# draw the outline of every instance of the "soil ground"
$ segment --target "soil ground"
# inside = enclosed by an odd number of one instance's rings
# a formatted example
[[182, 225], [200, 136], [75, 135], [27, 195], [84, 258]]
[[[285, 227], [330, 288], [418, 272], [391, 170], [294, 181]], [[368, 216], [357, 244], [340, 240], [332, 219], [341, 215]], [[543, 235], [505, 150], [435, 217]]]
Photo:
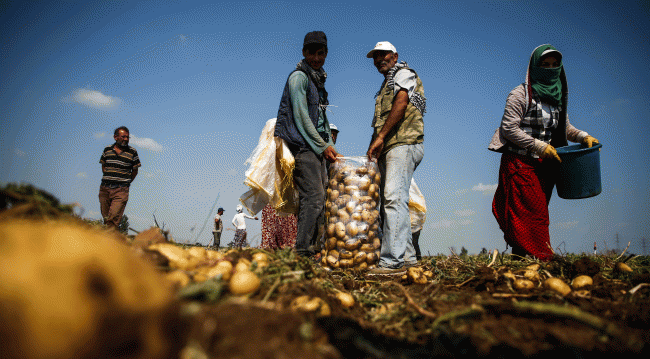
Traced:
[[[613, 270], [616, 256], [560, 256], [548, 263], [540, 263], [540, 278], [530, 290], [517, 290], [505, 273], [514, 273], [515, 278], [521, 277], [525, 267], [536, 262], [527, 259], [515, 260], [509, 255], [500, 254], [494, 263], [488, 267], [491, 258], [486, 255], [460, 257], [455, 255], [422, 258], [418, 267], [433, 274], [424, 284], [416, 284], [405, 277], [372, 278], [356, 271], [328, 271], [309, 261], [294, 257], [291, 252], [279, 251], [268, 255], [274, 260], [261, 272], [262, 284], [257, 292], [245, 298], [224, 295], [211, 303], [188, 301], [187, 306], [193, 306], [193, 329], [182, 357], [241, 358], [422, 358], [434, 357], [545, 357], [558, 354], [568, 357], [583, 357], [590, 353], [619, 353], [634, 357], [647, 357], [650, 352], [650, 287], [640, 283], [650, 283], [650, 257], [634, 257], [627, 261], [633, 272], [625, 273]], [[580, 274], [590, 274], [595, 284], [564, 296], [543, 287], [542, 282], [548, 275], [569, 281]], [[323, 317], [316, 312], [291, 310], [293, 300], [304, 295], [320, 298], [329, 305], [331, 314]], [[355, 300], [354, 306], [347, 308], [334, 296], [339, 292], [351, 293]], [[260, 250], [247, 249], [229, 255], [247, 257]]]

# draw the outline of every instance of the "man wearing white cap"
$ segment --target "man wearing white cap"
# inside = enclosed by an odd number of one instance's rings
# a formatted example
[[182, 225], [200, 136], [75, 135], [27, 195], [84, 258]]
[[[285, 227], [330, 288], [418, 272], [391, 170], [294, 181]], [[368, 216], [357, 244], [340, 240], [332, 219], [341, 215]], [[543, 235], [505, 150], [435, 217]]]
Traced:
[[247, 235], [246, 229], [245, 218], [253, 219], [258, 220], [258, 217], [253, 217], [244, 213], [243, 212], [243, 206], [239, 204], [236, 208], [237, 214], [233, 217], [232, 223], [235, 227], [235, 236], [233, 240], [234, 245], [233, 246], [237, 248], [240, 248], [248, 246], [246, 239]]
[[369, 275], [396, 275], [404, 273], [407, 267], [417, 264], [415, 250], [413, 246], [408, 205], [410, 184], [415, 170], [423, 158], [424, 148], [423, 116], [427, 107], [422, 83], [416, 72], [408, 67], [405, 62], [398, 62], [398, 54], [396, 48], [389, 42], [383, 41], [378, 43], [366, 56], [372, 58], [377, 69], [385, 78], [377, 94], [372, 126], [374, 130], [367, 154], [369, 160], [377, 160], [382, 178], [381, 193], [381, 209], [383, 228], [382, 245], [378, 267], [369, 271]]

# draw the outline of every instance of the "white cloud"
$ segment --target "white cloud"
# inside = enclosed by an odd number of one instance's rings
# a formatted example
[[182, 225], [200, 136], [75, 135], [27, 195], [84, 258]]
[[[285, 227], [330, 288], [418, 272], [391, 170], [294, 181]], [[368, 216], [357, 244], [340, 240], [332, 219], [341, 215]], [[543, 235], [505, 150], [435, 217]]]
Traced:
[[560, 222], [555, 224], [555, 228], [556, 227], [563, 229], [570, 229], [576, 227], [576, 225], [580, 222], [576, 221], [569, 221], [567, 222]]
[[95, 133], [93, 136], [98, 139], [100, 139], [104, 137], [105, 136], [105, 132], [97, 132], [99, 133]]
[[25, 152], [24, 152], [19, 149], [14, 149], [14, 152], [16, 155], [21, 157], [25, 155]]
[[121, 102], [119, 98], [106, 95], [98, 91], [80, 88], [75, 90], [72, 95], [71, 99], [74, 101], [94, 108], [107, 110], [117, 108]]
[[469, 225], [473, 223], [473, 221], [469, 219], [462, 219], [457, 222], [459, 225], [464, 226]]
[[473, 216], [476, 212], [473, 210], [469, 209], [465, 209], [463, 210], [458, 210], [453, 213], [457, 214], [457, 215], [462, 217], [466, 217]]
[[446, 228], [450, 228], [454, 223], [455, 222], [447, 219], [444, 219], [439, 221], [431, 223], [431, 227], [435, 229]]
[[473, 191], [487, 191], [492, 192], [496, 191], [498, 184], [489, 185], [485, 185], [481, 183], [479, 183], [479, 184], [473, 187], [472, 188]]
[[88, 175], [84, 172], [80, 172], [79, 174], [78, 172], [76, 176], [80, 178], [86, 178], [87, 176]]
[[135, 136], [132, 133], [130, 136], [130, 140], [129, 144], [134, 145], [141, 148], [150, 150], [156, 152], [161, 152], [164, 148], [154, 140], [149, 138], [142, 138]]

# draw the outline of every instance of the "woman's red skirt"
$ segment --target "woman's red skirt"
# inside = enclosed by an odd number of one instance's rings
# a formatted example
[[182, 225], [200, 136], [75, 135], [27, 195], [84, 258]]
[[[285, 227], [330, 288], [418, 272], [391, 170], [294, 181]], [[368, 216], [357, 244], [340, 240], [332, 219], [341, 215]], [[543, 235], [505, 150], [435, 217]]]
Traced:
[[492, 211], [501, 229], [504, 233], [504, 239], [513, 249], [513, 254], [523, 255], [528, 254], [544, 261], [550, 260], [553, 254], [550, 244], [549, 231], [549, 217], [548, 206], [554, 185], [553, 168], [555, 164], [553, 159], [537, 159], [512, 153], [504, 153], [501, 158], [498, 186], [493, 200]]

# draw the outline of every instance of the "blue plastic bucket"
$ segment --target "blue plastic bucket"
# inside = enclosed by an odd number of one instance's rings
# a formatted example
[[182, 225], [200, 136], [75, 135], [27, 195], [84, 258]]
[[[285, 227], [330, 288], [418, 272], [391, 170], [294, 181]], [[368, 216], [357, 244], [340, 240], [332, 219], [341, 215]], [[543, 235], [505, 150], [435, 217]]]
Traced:
[[562, 161], [559, 166], [559, 171], [556, 183], [558, 196], [565, 199], [577, 199], [593, 197], [601, 193], [602, 189], [601, 184], [600, 157], [600, 152], [601, 144], [596, 144], [589, 148], [584, 147], [579, 144], [556, 148], [558, 154]]

